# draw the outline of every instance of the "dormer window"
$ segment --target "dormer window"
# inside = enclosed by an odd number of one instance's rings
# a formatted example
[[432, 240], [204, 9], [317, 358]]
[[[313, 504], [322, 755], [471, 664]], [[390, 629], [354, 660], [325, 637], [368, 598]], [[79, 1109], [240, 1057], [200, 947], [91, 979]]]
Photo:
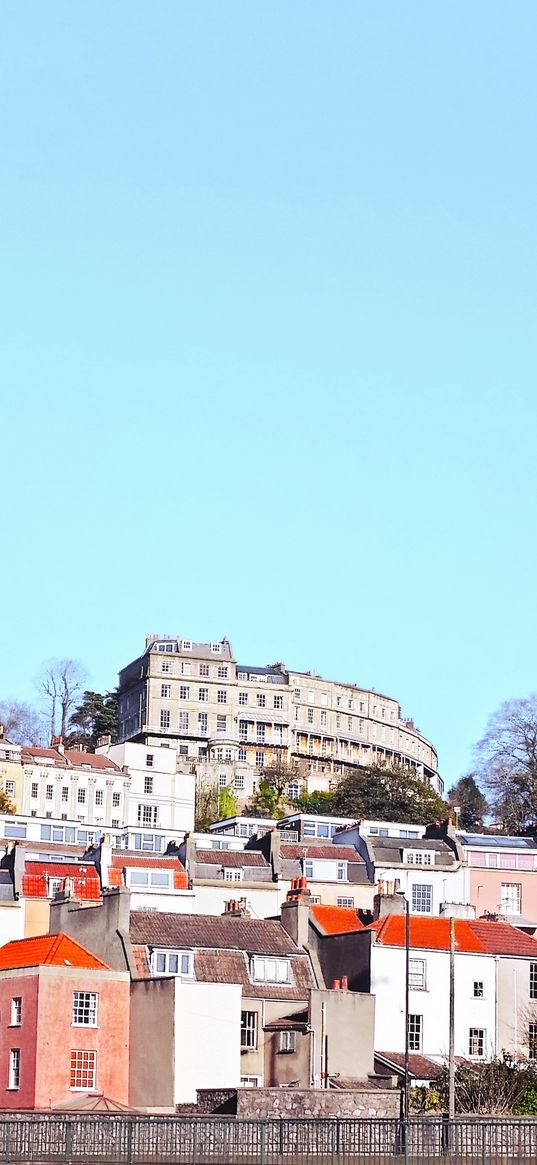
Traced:
[[222, 644], [218, 642], [212, 642], [210, 646], [211, 653], [216, 654], [221, 654]]
[[277, 983], [284, 983], [288, 984], [292, 983], [290, 960], [256, 955], [251, 958], [250, 969], [251, 977], [254, 982]]
[[408, 864], [413, 864], [422, 866], [434, 864], [434, 852], [430, 851], [410, 850], [403, 850], [403, 859]]
[[183, 951], [175, 949], [153, 949], [150, 958], [150, 966], [152, 975], [177, 975], [190, 978], [194, 977], [194, 960], [192, 951]]
[[182, 640], [182, 644], [181, 644], [183, 652], [184, 651], [192, 651], [192, 641], [190, 640]]

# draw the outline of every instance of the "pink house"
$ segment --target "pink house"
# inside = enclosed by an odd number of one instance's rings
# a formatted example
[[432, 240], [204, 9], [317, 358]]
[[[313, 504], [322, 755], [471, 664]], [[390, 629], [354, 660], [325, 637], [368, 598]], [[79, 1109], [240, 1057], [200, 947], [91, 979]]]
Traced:
[[129, 1024], [129, 974], [115, 971], [70, 937], [62, 933], [10, 942], [0, 949], [0, 1109], [50, 1109], [81, 1093], [100, 1092], [121, 1103], [128, 1103]]
[[487, 914], [500, 915], [513, 924], [531, 931], [537, 927], [537, 841], [532, 837], [512, 837], [500, 835], [481, 835], [460, 832], [457, 836], [458, 843], [462, 845], [467, 863], [467, 901], [475, 907], [477, 918]]

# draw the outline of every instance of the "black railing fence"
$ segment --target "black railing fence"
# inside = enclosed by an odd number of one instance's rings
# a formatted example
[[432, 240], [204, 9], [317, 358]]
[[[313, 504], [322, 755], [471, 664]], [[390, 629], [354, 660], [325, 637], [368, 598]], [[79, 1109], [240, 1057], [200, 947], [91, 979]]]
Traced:
[[440, 1117], [412, 1118], [406, 1123], [392, 1118], [248, 1119], [221, 1117], [134, 1116], [106, 1114], [69, 1115], [43, 1114], [0, 1116], [0, 1162], [24, 1162], [65, 1165], [157, 1165], [314, 1165], [411, 1165], [445, 1160], [450, 1165], [499, 1165], [517, 1162], [521, 1165], [537, 1163], [537, 1118], [458, 1118], [451, 1122]]

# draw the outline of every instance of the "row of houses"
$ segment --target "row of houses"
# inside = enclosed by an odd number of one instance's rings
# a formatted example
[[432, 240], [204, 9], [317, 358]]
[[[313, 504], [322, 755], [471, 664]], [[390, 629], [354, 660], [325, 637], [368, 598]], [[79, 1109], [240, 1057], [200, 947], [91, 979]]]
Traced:
[[[377, 893], [372, 921], [363, 923], [355, 909], [312, 903], [306, 879], [295, 879], [279, 915], [272, 919], [253, 919], [240, 899], [229, 899], [222, 915], [188, 914], [141, 908], [125, 885], [100, 889], [97, 897], [82, 896], [69, 875], [50, 904], [49, 934], [7, 942], [0, 949], [0, 1107], [47, 1109], [76, 1105], [82, 1095], [97, 1092], [142, 1112], [169, 1112], [203, 1102], [210, 1109], [239, 1109], [246, 1090], [257, 1088], [260, 1104], [270, 1106], [274, 1088], [330, 1095], [336, 1112], [343, 1091], [352, 1093], [358, 1111], [395, 1114], [405, 1049], [406, 926], [399, 894]], [[454, 919], [455, 1055], [476, 1062], [503, 1052], [537, 1058], [537, 940], [504, 921]], [[412, 1079], [433, 1080], [447, 1055], [450, 966], [450, 919], [411, 916], [408, 953], [409, 989], [408, 1038]], [[98, 853], [92, 859], [99, 885]]]
[[[411, 914], [430, 917], [443, 916], [503, 918], [532, 935], [537, 925], [537, 844], [535, 839], [460, 834], [447, 823], [426, 828], [363, 822], [359, 824], [295, 814], [275, 824], [247, 818], [217, 824], [207, 833], [190, 833], [168, 841], [164, 853], [124, 847], [122, 835], [104, 835], [103, 885], [128, 887], [140, 907], [174, 912], [221, 915], [231, 891], [245, 902], [252, 917], [266, 918], [278, 914], [295, 878], [307, 878], [312, 904], [340, 906], [356, 910], [362, 922], [372, 921], [375, 894], [381, 889], [396, 891], [407, 900]], [[101, 837], [97, 827], [74, 829], [69, 842], [63, 821], [4, 814], [0, 819], [0, 830], [8, 850], [0, 868], [0, 898], [3, 939], [29, 936], [47, 929], [49, 903], [64, 877], [74, 877], [80, 895], [99, 895], [94, 866], [89, 871], [83, 857]]]

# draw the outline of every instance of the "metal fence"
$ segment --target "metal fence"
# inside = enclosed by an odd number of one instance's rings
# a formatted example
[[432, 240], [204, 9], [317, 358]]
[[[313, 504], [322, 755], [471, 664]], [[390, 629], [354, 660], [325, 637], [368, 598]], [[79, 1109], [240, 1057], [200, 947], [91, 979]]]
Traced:
[[537, 1160], [537, 1119], [458, 1118], [451, 1122], [440, 1117], [412, 1118], [406, 1123], [395, 1119], [337, 1118], [301, 1119], [237, 1119], [233, 1117], [163, 1117], [93, 1114], [74, 1116], [20, 1114], [0, 1117], [0, 1162], [30, 1162], [34, 1165], [154, 1165], [302, 1165], [404, 1165], [446, 1161], [446, 1165], [514, 1165], [533, 1165]]

